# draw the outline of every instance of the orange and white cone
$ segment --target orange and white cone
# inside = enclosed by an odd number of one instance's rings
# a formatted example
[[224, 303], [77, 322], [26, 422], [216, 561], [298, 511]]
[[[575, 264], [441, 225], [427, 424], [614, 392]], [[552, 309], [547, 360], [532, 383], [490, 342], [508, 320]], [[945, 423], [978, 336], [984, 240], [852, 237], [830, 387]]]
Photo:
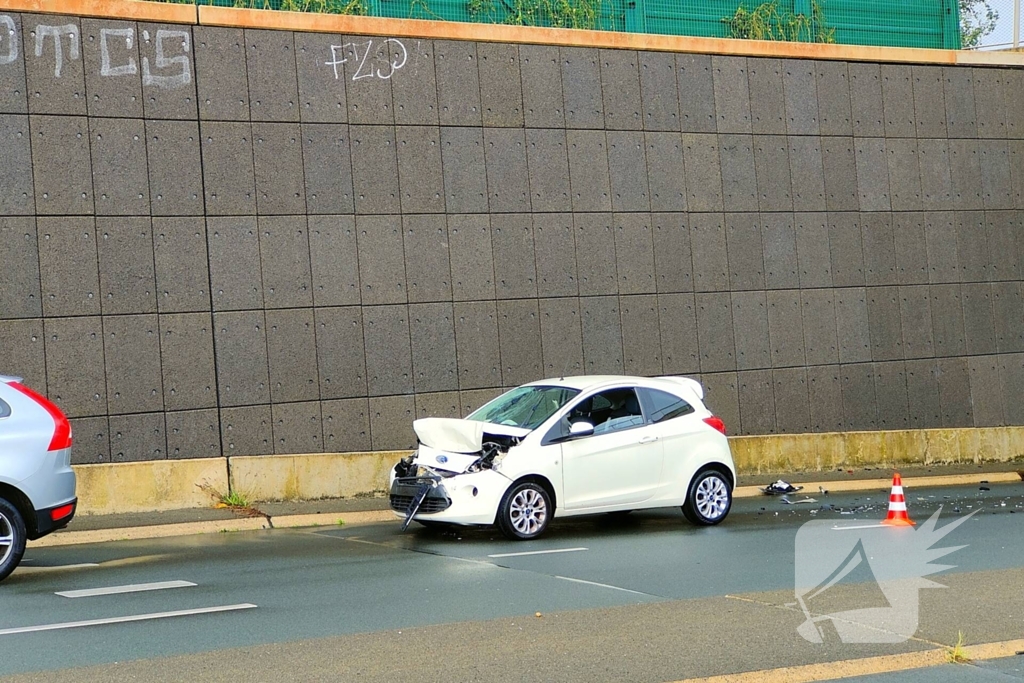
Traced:
[[894, 475], [892, 489], [890, 495], [887, 518], [880, 523], [884, 525], [897, 526], [914, 526], [915, 524], [908, 515], [900, 474], [896, 473]]

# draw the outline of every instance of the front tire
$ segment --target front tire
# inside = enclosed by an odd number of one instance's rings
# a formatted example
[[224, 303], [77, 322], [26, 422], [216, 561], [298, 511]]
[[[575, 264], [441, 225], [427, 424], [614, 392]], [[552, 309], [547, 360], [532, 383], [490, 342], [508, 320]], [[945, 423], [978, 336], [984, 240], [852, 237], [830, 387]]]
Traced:
[[529, 540], [539, 537], [545, 530], [554, 511], [550, 496], [544, 487], [535, 482], [527, 481], [512, 486], [506, 493], [499, 507], [497, 520], [499, 528], [506, 537], [513, 540]]
[[711, 469], [699, 473], [692, 482], [686, 500], [682, 508], [684, 515], [691, 523], [701, 526], [711, 526], [720, 523], [728, 514], [731, 507], [732, 493], [728, 477], [722, 472], [716, 469]]
[[19, 564], [24, 554], [27, 539], [25, 524], [19, 511], [7, 499], [0, 498], [0, 582], [10, 575]]

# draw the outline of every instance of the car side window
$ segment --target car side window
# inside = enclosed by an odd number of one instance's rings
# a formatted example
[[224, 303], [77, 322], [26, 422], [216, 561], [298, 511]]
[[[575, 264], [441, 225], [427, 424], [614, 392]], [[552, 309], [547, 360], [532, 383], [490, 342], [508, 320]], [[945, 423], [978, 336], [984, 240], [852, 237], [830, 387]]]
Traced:
[[11, 409], [9, 405], [2, 399], [0, 399], [0, 419], [8, 417], [11, 415]]
[[670, 393], [654, 389], [640, 388], [647, 404], [650, 421], [654, 423], [661, 422], [694, 412], [694, 408], [686, 401]]
[[569, 424], [579, 421], [588, 422], [594, 426], [594, 436], [644, 425], [643, 412], [635, 390], [631, 388], [619, 388], [601, 392], [583, 400], [573, 408], [568, 417]]

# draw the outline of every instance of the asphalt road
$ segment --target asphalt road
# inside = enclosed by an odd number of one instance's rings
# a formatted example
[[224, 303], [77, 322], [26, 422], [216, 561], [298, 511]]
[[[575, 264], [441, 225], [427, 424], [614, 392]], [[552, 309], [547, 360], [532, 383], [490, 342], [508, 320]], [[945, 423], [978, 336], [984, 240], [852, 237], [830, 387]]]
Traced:
[[[688, 525], [678, 510], [636, 512], [624, 518], [598, 517], [555, 520], [544, 539], [512, 544], [492, 530], [399, 531], [398, 524], [233, 533], [28, 550], [23, 566], [0, 586], [0, 680], [218, 680], [507, 681], [664, 681], [930, 649], [952, 643], [960, 630], [974, 643], [1024, 638], [1024, 484], [993, 484], [984, 492], [978, 486], [907, 490], [908, 505], [919, 526], [943, 504], [942, 524], [969, 513], [977, 513], [935, 545], [965, 547], [935, 562], [956, 566], [930, 578], [949, 588], [921, 590], [919, 628], [912, 639], [894, 644], [848, 644], [826, 630], [824, 644], [810, 644], [796, 633], [805, 616], [794, 600], [795, 544], [800, 526], [815, 519], [826, 527], [872, 527], [858, 534], [884, 534], [894, 553], [903, 553], [919, 531], [872, 528], [885, 514], [887, 492], [823, 495], [804, 491], [817, 502], [787, 505], [778, 498], [740, 499], [725, 524], [704, 530]], [[873, 683], [909, 683], [920, 680], [990, 681], [1022, 676], [1014, 659], [988, 667], [944, 668], [938, 678], [924, 670], [864, 678]], [[855, 608], [878, 600], [877, 588], [860, 567], [837, 585], [840, 600]], [[69, 623], [107, 621], [69, 628]]]

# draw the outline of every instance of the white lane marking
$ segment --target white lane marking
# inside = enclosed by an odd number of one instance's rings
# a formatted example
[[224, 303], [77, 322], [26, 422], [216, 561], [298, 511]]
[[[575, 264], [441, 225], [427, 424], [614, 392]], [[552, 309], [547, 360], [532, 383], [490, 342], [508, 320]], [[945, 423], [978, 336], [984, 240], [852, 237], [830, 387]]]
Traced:
[[579, 579], [555, 575], [555, 578], [577, 583], [616, 590], [639, 595], [649, 595], [645, 593], [633, 590], [606, 584]]
[[886, 526], [880, 523], [873, 524], [864, 525], [848, 526], [833, 526], [831, 530], [853, 530], [857, 529], [878, 528]]
[[224, 612], [251, 609], [258, 606], [254, 604], [245, 603], [240, 604], [166, 612], [144, 614], [84, 621], [59, 623], [25, 627], [20, 627], [0, 630], [0, 636], [36, 632], [59, 630], [84, 627], [143, 621], [167, 618]]
[[78, 563], [80, 564], [75, 564], [51, 566], [42, 566], [20, 567], [15, 571], [21, 573], [50, 572], [75, 569], [96, 567], [101, 566], [97, 563]]
[[59, 596], [69, 598], [77, 598], [161, 590], [175, 588], [196, 586], [197, 584], [187, 581], [176, 580], [171, 581], [124, 585], [99, 588], [54, 592]]
[[581, 547], [574, 548], [570, 548], [534, 551], [508, 553], [494, 554], [487, 555], [490, 558], [499, 558], [525, 556], [560, 553], [583, 551], [587, 551], [589, 548]]

